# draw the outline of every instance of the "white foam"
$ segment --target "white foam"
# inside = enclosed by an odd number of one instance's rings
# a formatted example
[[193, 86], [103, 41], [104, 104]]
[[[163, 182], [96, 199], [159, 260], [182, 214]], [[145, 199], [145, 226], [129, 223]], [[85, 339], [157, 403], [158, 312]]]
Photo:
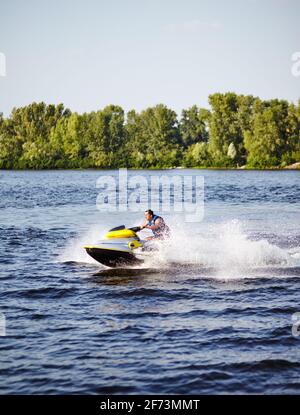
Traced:
[[229, 271], [236, 270], [239, 274], [244, 270], [255, 267], [270, 266], [280, 266], [288, 264], [291, 259], [288, 252], [270, 243], [265, 239], [257, 240], [251, 240], [244, 231], [241, 223], [235, 220], [229, 222], [210, 226], [197, 231], [181, 227], [174, 232], [169, 241], [162, 243], [158, 254], [153, 257], [151, 261], [151, 266], [164, 266], [171, 262], [182, 263], [199, 264], [199, 266], [210, 267], [224, 271]]
[[85, 232], [74, 239], [69, 241], [69, 242], [65, 249], [59, 257], [59, 262], [74, 262], [92, 264], [99, 264], [93, 258], [88, 255], [83, 247], [86, 245], [90, 245], [94, 243], [102, 237], [104, 233], [104, 229], [99, 228], [99, 224], [93, 225]]

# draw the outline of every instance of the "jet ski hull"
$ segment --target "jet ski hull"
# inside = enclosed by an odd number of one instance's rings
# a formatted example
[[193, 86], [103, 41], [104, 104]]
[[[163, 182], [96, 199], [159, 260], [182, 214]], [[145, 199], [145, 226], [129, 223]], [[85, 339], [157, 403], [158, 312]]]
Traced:
[[123, 266], [138, 265], [144, 262], [142, 260], [137, 258], [133, 253], [126, 251], [121, 251], [112, 249], [108, 249], [95, 247], [86, 247], [86, 252], [94, 259], [98, 262], [106, 266], [114, 268]]

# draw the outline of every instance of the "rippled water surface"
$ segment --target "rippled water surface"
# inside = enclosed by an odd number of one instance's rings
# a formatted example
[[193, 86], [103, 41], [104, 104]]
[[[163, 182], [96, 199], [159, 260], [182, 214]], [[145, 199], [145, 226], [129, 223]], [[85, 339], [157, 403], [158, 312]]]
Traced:
[[[210, 171], [182, 170], [164, 172], [150, 172], [154, 175], [202, 175], [205, 182], [205, 216], [201, 223], [186, 223], [183, 214], [163, 215], [172, 229], [172, 239], [140, 267], [131, 269], [108, 269], [93, 261], [82, 248], [83, 244], [95, 242], [108, 228], [122, 224], [134, 226], [142, 221], [143, 213], [99, 212], [96, 208], [97, 189], [96, 181], [99, 176], [118, 172], [88, 171], [0, 172], [0, 312], [6, 317], [6, 336], [0, 337], [0, 393], [51, 394], [74, 393], [176, 393], [192, 394], [231, 393], [300, 393], [300, 338], [292, 335], [292, 315], [300, 311], [300, 171]], [[131, 171], [129, 175], [150, 175], [147, 171]]]

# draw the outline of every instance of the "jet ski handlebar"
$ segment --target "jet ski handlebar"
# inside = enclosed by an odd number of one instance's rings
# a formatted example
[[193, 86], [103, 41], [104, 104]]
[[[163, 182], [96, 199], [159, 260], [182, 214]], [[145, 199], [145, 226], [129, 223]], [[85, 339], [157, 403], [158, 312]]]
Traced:
[[141, 230], [140, 226], [136, 226], [136, 227], [127, 228], [133, 231], [134, 232], [139, 232]]
[[[109, 232], [122, 230], [126, 229], [125, 225], [121, 225], [121, 226], [116, 227], [109, 230]], [[132, 232], [137, 232], [141, 230], [140, 226], [138, 226], [129, 228], [127, 229], [134, 231]]]

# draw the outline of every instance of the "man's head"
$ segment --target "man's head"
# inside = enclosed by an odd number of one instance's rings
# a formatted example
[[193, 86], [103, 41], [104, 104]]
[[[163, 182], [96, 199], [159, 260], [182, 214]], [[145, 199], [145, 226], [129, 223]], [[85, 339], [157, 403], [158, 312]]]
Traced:
[[145, 214], [145, 217], [147, 221], [150, 221], [153, 217], [154, 214], [152, 210], [151, 209], [147, 209], [149, 210], [146, 210], [144, 214]]

